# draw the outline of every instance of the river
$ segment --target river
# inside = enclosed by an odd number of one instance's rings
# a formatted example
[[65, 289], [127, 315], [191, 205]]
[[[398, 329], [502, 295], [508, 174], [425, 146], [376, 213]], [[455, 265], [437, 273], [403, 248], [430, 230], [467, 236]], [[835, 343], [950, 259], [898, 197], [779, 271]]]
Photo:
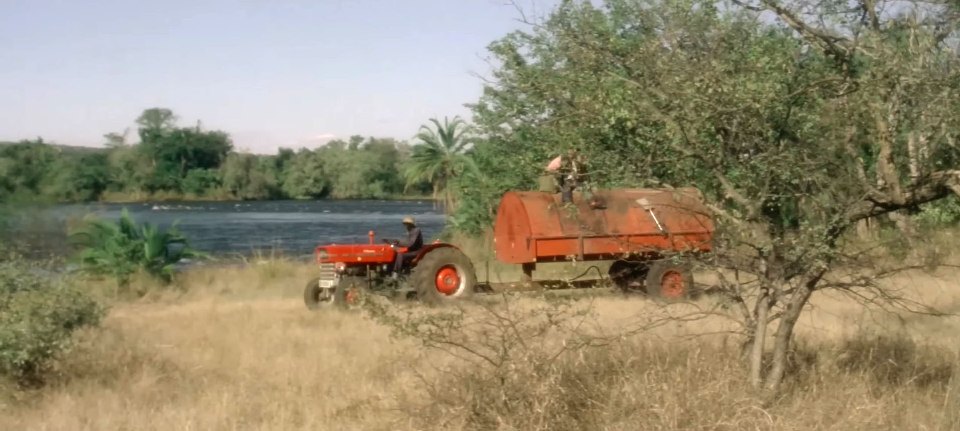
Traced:
[[58, 255], [64, 248], [58, 246], [67, 225], [89, 214], [106, 219], [117, 220], [125, 207], [136, 221], [167, 227], [176, 222], [179, 230], [187, 237], [194, 248], [214, 255], [223, 256], [278, 252], [289, 257], [307, 257], [318, 244], [366, 242], [368, 230], [374, 230], [378, 238], [400, 238], [406, 234], [400, 219], [407, 215], [413, 216], [421, 227], [426, 241], [432, 240], [440, 234], [445, 222], [444, 214], [430, 201], [338, 200], [312, 201], [210, 202], [180, 202], [112, 204], [59, 205], [39, 211], [42, 216], [27, 218], [26, 229], [30, 231], [31, 245]]

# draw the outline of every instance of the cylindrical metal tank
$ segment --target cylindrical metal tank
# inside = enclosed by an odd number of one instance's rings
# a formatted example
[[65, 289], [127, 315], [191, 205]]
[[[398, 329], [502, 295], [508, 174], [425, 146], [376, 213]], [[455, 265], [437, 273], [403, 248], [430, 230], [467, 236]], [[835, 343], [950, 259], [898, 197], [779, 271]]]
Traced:
[[692, 188], [675, 189], [618, 189], [598, 191], [593, 194], [602, 205], [596, 206], [580, 195], [575, 195], [574, 202], [567, 204], [561, 203], [559, 194], [540, 192], [507, 192], [501, 199], [494, 228], [497, 259], [507, 263], [527, 263], [557, 261], [574, 259], [581, 260], [617, 259], [629, 254], [647, 255], [654, 257], [670, 252], [710, 251], [714, 226], [698, 189]]

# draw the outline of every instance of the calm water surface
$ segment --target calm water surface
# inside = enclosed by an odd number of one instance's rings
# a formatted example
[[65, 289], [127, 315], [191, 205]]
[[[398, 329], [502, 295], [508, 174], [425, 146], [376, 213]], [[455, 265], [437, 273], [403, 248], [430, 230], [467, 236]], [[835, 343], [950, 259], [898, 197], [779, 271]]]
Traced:
[[424, 233], [425, 240], [429, 241], [435, 238], [443, 228], [445, 217], [430, 201], [380, 201], [374, 200], [352, 201], [323, 200], [319, 201], [221, 202], [202, 202], [123, 204], [62, 205], [47, 210], [48, 215], [56, 219], [57, 226], [91, 213], [106, 219], [118, 219], [123, 208], [127, 209], [137, 222], [144, 222], [167, 227], [178, 221], [178, 228], [190, 241], [194, 248], [218, 255], [248, 255], [256, 251], [280, 251], [289, 256], [308, 256], [316, 245], [324, 243], [368, 242], [367, 232], [372, 229], [378, 238], [403, 236], [405, 231], [401, 223], [402, 216], [410, 215], [416, 218]]

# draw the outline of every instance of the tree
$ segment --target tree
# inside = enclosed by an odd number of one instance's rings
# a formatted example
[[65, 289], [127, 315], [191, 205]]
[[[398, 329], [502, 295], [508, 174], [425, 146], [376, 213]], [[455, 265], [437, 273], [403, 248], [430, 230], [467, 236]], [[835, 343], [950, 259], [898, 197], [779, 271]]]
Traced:
[[349, 137], [348, 149], [352, 151], [358, 150], [365, 140], [364, 136], [358, 135], [353, 135]]
[[232, 149], [232, 142], [226, 133], [218, 131], [202, 131], [200, 127], [176, 128], [175, 123], [176, 118], [169, 109], [152, 108], [144, 111], [137, 121], [141, 143], [136, 147], [138, 152], [151, 161], [151, 173], [149, 179], [145, 185], [149, 191], [163, 190], [168, 191], [181, 191], [181, 183], [189, 171], [196, 169], [218, 169], [223, 162], [226, 156]]
[[163, 185], [167, 189], [177, 189], [180, 181], [186, 176], [187, 172], [193, 169], [214, 169], [219, 167], [232, 147], [231, 141], [225, 133], [216, 131], [204, 132], [191, 128], [172, 129], [148, 142], [141, 143], [141, 149], [151, 155], [156, 167], [155, 176], [159, 178], [157, 183]]
[[457, 176], [475, 167], [466, 153], [470, 144], [467, 133], [470, 133], [470, 128], [460, 117], [456, 117], [451, 121], [445, 118], [442, 124], [435, 118], [430, 120], [434, 128], [423, 125], [416, 137], [421, 142], [413, 148], [410, 160], [405, 172], [408, 185], [423, 181], [431, 182], [434, 198], [442, 197], [442, 203], [447, 210], [452, 211], [456, 209], [457, 195], [455, 191], [448, 187], [451, 180]]
[[[703, 192], [718, 226], [715, 251], [706, 262], [717, 271], [722, 291], [744, 328], [745, 362], [752, 383], [775, 393], [783, 380], [795, 324], [814, 293], [831, 288], [860, 299], [918, 307], [894, 292], [881, 288], [878, 278], [897, 272], [847, 241], [847, 233], [856, 221], [933, 202], [960, 191], [957, 139], [960, 128], [960, 60], [956, 54], [958, 10], [947, 2], [903, 2], [880, 13], [883, 1], [823, 2], [762, 0], [720, 10], [713, 1], [608, 0], [599, 7], [588, 1], [566, 1], [528, 32], [515, 32], [490, 45], [499, 64], [473, 111], [484, 141], [476, 149], [488, 159], [484, 167], [492, 181], [464, 185], [464, 198], [477, 199], [512, 188], [532, 188], [532, 180], [558, 148], [575, 147], [588, 157], [595, 183], [602, 186], [697, 185]], [[456, 216], [478, 217], [483, 202], [468, 203], [474, 214], [459, 212]], [[768, 328], [773, 324], [773, 345], [767, 350]], [[757, 17], [761, 13], [777, 18], [776, 24]]]
[[214, 169], [209, 169], [199, 168], [189, 170], [181, 183], [181, 188], [183, 192], [191, 194], [195, 196], [204, 196], [220, 187], [221, 183], [220, 175], [218, 171]]
[[290, 159], [284, 167], [282, 190], [288, 196], [295, 199], [316, 198], [325, 196], [329, 191], [330, 185], [325, 174], [323, 161], [317, 152], [303, 149]]
[[322, 176], [328, 184], [327, 189], [331, 197], [345, 199], [370, 198], [382, 199], [402, 192], [404, 187], [400, 174], [401, 165], [403, 161], [396, 140], [388, 138], [364, 138], [360, 136], [352, 136], [349, 143], [339, 140], [332, 141], [315, 151], [316, 156], [322, 166]]
[[268, 199], [276, 196], [277, 177], [276, 176], [275, 167], [271, 166], [263, 159], [251, 154], [245, 154], [229, 153], [221, 169], [221, 180], [224, 189], [236, 198], [245, 200]]
[[59, 202], [83, 202], [97, 200], [107, 188], [110, 182], [109, 163], [107, 152], [95, 152], [71, 157], [62, 156], [55, 164], [56, 168], [51, 172], [52, 177], [43, 191], [43, 195], [52, 197]]
[[140, 129], [158, 132], [171, 129], [176, 126], [177, 118], [169, 108], [155, 108], [145, 109], [140, 116], [134, 121]]
[[325, 170], [331, 181], [331, 197], [343, 199], [386, 198], [388, 194], [383, 182], [377, 180], [377, 173], [381, 169], [375, 154], [359, 149], [353, 150], [345, 150], [325, 149], [321, 152], [321, 156], [324, 161]]
[[17, 193], [35, 198], [40, 194], [42, 186], [47, 180], [53, 170], [51, 168], [57, 159], [58, 151], [51, 146], [39, 139], [35, 141], [21, 141], [17, 143], [0, 147], [0, 186], [5, 190], [6, 194], [13, 194]]
[[108, 156], [110, 180], [108, 188], [113, 191], [126, 192], [147, 192], [150, 181], [153, 176], [154, 166], [150, 158], [136, 147], [125, 146], [111, 149]]
[[123, 147], [127, 145], [126, 139], [130, 129], [125, 129], [123, 133], [118, 133], [114, 132], [108, 133], [104, 135], [105, 142], [105, 146], [110, 149]]
[[371, 137], [363, 147], [364, 151], [370, 153], [375, 161], [376, 170], [372, 174], [372, 181], [382, 184], [383, 189], [385, 193], [395, 194], [403, 192], [405, 184], [400, 173], [401, 165], [403, 161], [399, 148], [399, 144], [395, 139], [389, 138], [373, 138]]

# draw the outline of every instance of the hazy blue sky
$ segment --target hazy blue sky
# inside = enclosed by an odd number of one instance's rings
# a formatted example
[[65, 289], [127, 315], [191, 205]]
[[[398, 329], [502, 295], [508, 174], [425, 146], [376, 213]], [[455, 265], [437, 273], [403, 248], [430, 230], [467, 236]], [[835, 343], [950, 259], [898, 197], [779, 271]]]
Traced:
[[[273, 153], [278, 146], [314, 146], [325, 137], [359, 134], [409, 139], [423, 122], [433, 116], [468, 114], [462, 104], [477, 101], [482, 83], [471, 74], [487, 72], [486, 45], [519, 26], [517, 11], [502, 0], [269, 0], [254, 1], [200, 0], [137, 1], [131, 0], [0, 0], [0, 141], [39, 137], [71, 145], [100, 145], [104, 133], [127, 129], [144, 107], [171, 107], [185, 125], [202, 119], [204, 127], [228, 131], [239, 149]], [[537, 0], [541, 12], [554, 1]]]

